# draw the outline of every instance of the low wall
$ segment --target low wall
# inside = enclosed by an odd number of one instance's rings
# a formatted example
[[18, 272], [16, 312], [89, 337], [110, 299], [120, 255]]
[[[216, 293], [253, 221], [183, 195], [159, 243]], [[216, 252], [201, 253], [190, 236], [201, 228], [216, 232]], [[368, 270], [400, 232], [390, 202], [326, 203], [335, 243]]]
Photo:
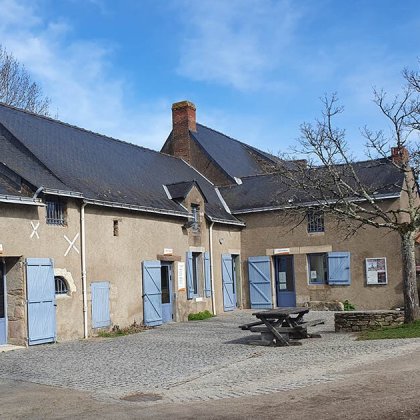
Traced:
[[335, 313], [335, 332], [350, 332], [377, 329], [383, 327], [396, 326], [402, 324], [404, 321], [404, 311], [399, 311], [388, 310], [386, 311], [350, 311]]

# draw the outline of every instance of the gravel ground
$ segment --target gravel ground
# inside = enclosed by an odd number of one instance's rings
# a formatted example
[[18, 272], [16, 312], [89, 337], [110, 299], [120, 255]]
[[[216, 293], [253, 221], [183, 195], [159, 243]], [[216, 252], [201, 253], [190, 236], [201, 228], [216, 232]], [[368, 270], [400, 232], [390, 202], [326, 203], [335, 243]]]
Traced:
[[252, 332], [239, 330], [238, 325], [255, 320], [250, 311], [237, 311], [205, 321], [169, 324], [131, 336], [108, 339], [96, 339], [58, 344], [37, 346], [26, 349], [0, 354], [0, 379], [20, 380], [58, 387], [89, 391], [99, 400], [113, 400], [139, 392], [159, 394], [163, 400], [146, 403], [151, 405], [166, 402], [189, 402], [265, 394], [320, 384], [342, 379], [346, 369], [366, 365], [386, 359], [405, 355], [420, 349], [420, 339], [367, 341], [357, 342], [352, 334], [337, 334], [333, 332], [333, 312], [312, 312], [304, 318], [324, 318], [327, 324], [312, 328], [310, 332], [320, 332], [323, 338], [303, 340], [303, 345], [298, 347], [262, 347], [246, 344]]

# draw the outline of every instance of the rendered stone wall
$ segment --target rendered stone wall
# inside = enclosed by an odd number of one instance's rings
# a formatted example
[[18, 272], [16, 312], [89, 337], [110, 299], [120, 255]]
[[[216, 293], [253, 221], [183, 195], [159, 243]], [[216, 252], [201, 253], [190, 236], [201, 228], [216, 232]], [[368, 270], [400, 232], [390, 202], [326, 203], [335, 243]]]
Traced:
[[375, 329], [385, 327], [401, 325], [404, 321], [404, 312], [400, 311], [351, 311], [345, 312], [335, 313], [335, 332], [351, 332]]

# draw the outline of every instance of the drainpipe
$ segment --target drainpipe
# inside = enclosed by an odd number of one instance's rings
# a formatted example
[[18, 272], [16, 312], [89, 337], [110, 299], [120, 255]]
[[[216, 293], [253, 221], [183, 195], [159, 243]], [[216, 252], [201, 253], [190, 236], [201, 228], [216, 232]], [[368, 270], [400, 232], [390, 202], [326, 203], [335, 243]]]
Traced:
[[87, 297], [86, 274], [86, 245], [85, 222], [85, 208], [87, 204], [83, 203], [81, 206], [80, 218], [81, 228], [81, 248], [82, 282], [83, 306], [83, 316], [84, 338], [88, 338], [88, 332], [87, 309]]
[[210, 269], [211, 287], [212, 305], [213, 315], [216, 315], [216, 310], [215, 293], [214, 280], [213, 251], [213, 228], [214, 222], [211, 222], [209, 229], [209, 241], [210, 261]]
[[41, 185], [36, 191], [33, 197], [32, 198], [34, 201], [38, 196], [44, 189], [43, 185], [42, 187]]

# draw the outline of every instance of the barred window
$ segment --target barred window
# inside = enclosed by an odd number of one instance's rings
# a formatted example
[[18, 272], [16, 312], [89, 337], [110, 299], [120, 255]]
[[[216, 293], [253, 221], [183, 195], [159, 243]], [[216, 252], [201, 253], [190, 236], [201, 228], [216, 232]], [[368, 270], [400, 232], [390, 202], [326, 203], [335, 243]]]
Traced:
[[308, 224], [307, 229], [308, 233], [323, 232], [324, 232], [325, 229], [324, 224], [324, 216], [323, 212], [319, 211], [309, 211], [307, 214]]
[[191, 210], [193, 218], [193, 223], [192, 228], [195, 232], [199, 231], [200, 226], [199, 223], [199, 211], [200, 209], [198, 205], [194, 204], [191, 205]]
[[56, 200], [46, 201], [46, 220], [47, 224], [64, 226], [66, 222], [65, 219], [65, 205], [63, 202]]
[[60, 276], [56, 276], [54, 277], [55, 281], [55, 294], [59, 295], [62, 294], [67, 294], [68, 292], [68, 287], [66, 282], [64, 278]]

